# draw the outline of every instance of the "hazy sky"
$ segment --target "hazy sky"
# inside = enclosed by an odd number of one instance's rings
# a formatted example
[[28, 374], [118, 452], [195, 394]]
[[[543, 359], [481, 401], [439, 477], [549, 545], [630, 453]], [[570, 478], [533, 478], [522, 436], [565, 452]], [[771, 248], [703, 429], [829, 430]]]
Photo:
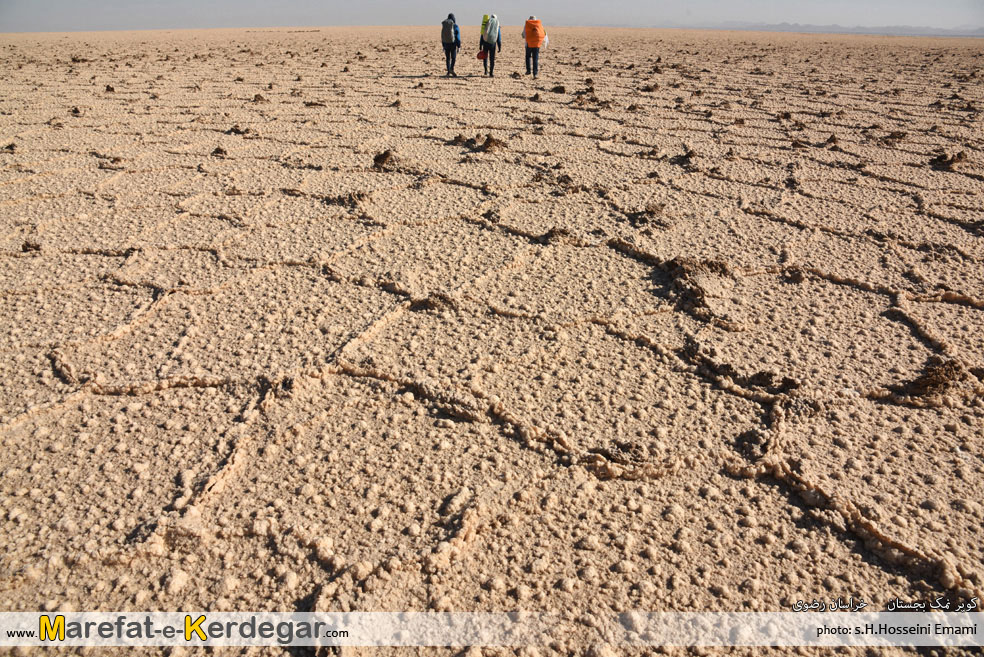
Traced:
[[837, 24], [849, 26], [907, 25], [944, 28], [984, 26], [984, 0], [610, 0], [573, 1], [557, 0], [486, 0], [482, 2], [451, 0], [270, 0], [263, 2], [255, 0], [0, 0], [0, 32], [129, 29], [340, 25], [413, 25], [437, 23], [450, 11], [455, 12], [461, 24], [476, 24], [485, 11], [495, 11], [505, 23], [518, 23], [532, 13], [541, 17], [547, 25], [614, 25], [637, 26], [712, 25], [725, 22]]

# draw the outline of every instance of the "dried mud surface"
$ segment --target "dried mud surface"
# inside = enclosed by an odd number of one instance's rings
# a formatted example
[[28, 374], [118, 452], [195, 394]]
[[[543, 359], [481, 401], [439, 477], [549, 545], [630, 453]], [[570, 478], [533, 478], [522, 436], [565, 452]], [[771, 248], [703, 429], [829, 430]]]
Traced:
[[979, 41], [628, 30], [552, 30], [540, 80], [508, 75], [522, 69], [519, 29], [508, 29], [494, 82], [462, 51], [456, 80], [440, 77], [443, 59], [431, 29], [316, 29], [5, 36], [0, 46], [0, 373], [0, 543], [2, 610], [523, 610], [559, 612], [570, 624], [543, 653], [607, 654], [591, 616], [626, 611], [783, 610], [800, 598], [861, 596], [877, 609], [893, 598], [984, 597], [984, 120], [984, 54]]

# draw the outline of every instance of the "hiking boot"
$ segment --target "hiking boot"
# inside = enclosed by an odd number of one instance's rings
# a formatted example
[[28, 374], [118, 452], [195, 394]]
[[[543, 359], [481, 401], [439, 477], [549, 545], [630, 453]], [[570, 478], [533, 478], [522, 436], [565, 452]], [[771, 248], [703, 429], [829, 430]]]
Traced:
[[533, 78], [535, 81], [538, 77], [538, 75], [536, 74], [535, 75], [534, 73]]
[[453, 77], [458, 77], [456, 73], [453, 71], [451, 71], [450, 75]]

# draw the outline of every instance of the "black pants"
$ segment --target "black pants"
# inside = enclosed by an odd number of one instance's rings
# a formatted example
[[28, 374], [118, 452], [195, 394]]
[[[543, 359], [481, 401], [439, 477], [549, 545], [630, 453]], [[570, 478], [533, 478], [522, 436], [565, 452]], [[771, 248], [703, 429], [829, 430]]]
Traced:
[[456, 60], [457, 47], [453, 44], [443, 44], [446, 58], [446, 69], [448, 73], [453, 73]]
[[531, 71], [531, 59], [532, 61], [532, 71], [533, 75], [538, 75], [539, 47], [533, 48], [526, 45], [525, 63], [526, 61], [526, 71], [528, 75]]
[[483, 42], [482, 46], [487, 55], [485, 62], [488, 64], [488, 71], [490, 75], [494, 73], [496, 47], [495, 43], [490, 44], [487, 42]]

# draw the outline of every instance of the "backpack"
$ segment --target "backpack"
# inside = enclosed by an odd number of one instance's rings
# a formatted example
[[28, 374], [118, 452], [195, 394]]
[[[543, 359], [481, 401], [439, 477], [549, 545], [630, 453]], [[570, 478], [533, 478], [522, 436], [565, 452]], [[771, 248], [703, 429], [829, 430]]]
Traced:
[[497, 17], [490, 17], [486, 29], [485, 33], [483, 36], [485, 43], [494, 44], [497, 42], [499, 35], [499, 22]]
[[453, 44], [455, 40], [454, 37], [454, 22], [449, 19], [447, 19], [442, 22], [442, 36], [441, 34], [442, 43], [447, 44]]
[[540, 48], [544, 43], [546, 34], [544, 29], [540, 20], [536, 19], [532, 20], [527, 20], [524, 29], [527, 45], [532, 48]]

